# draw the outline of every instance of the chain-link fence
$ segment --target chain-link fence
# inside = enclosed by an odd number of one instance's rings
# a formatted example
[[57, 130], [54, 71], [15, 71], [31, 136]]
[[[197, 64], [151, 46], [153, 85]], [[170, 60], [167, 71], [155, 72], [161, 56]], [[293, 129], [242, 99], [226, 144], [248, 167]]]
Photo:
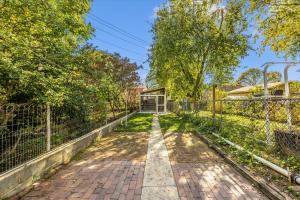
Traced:
[[[87, 108], [86, 113], [76, 111], [76, 109], [69, 109], [65, 107], [41, 105], [15, 104], [8, 104], [4, 105], [0, 105], [0, 174], [5, 172], [19, 165], [53, 149], [64, 143], [77, 138], [118, 118], [127, 115], [124, 109], [110, 111], [112, 110], [103, 110], [103, 107], [99, 107], [94, 105], [84, 107]], [[128, 113], [129, 113], [137, 109], [137, 106], [129, 109]]]
[[215, 132], [250, 151], [284, 167], [289, 167], [290, 170], [300, 172], [300, 99], [296, 98], [291, 99], [287, 98], [255, 98], [251, 99], [227, 100], [188, 102], [179, 103], [177, 106], [169, 106], [169, 108], [180, 107], [180, 109], [199, 129], [199, 131], [210, 133]]

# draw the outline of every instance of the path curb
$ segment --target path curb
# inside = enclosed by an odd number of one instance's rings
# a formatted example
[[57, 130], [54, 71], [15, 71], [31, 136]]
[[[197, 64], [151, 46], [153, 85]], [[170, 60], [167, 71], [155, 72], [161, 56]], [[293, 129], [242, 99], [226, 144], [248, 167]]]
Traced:
[[197, 133], [193, 133], [204, 142], [217, 153], [229, 164], [233, 167], [244, 177], [252, 183], [263, 193], [269, 198], [271, 199], [278, 200], [289, 200], [293, 199], [291, 198], [287, 195], [282, 193], [279, 189], [274, 186], [268, 184], [264, 179], [255, 177], [245, 168], [237, 163], [233, 160], [227, 156], [227, 154], [223, 152], [220, 148], [215, 145], [211, 140], [207, 138], [202, 134], [198, 132]]

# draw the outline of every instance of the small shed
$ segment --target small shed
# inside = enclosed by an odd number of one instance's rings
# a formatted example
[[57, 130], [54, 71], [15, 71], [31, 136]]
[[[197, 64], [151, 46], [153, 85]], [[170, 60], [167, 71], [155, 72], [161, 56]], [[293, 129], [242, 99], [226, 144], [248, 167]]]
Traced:
[[144, 91], [140, 93], [140, 104], [139, 109], [140, 107], [140, 112], [149, 113], [165, 113], [167, 110], [167, 96], [166, 89], [164, 88], [158, 88], [156, 89], [152, 89]]

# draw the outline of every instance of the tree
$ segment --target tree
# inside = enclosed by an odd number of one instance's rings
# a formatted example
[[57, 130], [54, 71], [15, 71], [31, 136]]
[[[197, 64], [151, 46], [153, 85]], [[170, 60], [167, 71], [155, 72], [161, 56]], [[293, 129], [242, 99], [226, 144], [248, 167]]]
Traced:
[[[241, 74], [237, 80], [236, 83], [242, 86], [253, 86], [264, 83], [263, 82], [263, 71], [258, 68], [251, 68]], [[268, 72], [267, 75], [268, 82], [277, 82], [281, 81], [281, 75], [280, 73], [275, 71], [270, 71], [272, 72]]]
[[4, 94], [7, 102], [17, 102], [22, 103], [35, 101], [36, 102], [52, 102], [52, 104], [60, 104], [64, 101], [70, 99], [67, 94], [70, 87], [66, 86], [74, 83], [79, 78], [78, 73], [83, 66], [80, 64], [87, 63], [86, 58], [80, 55], [83, 51], [82, 46], [89, 38], [93, 30], [91, 26], [85, 22], [85, 14], [89, 11], [90, 5], [90, 0], [76, 0], [72, 1], [64, 0], [58, 1], [56, 0], [52, 1], [34, 0], [18, 1], [14, 0], [10, 1], [5, 0], [0, 2], [0, 80], [1, 90]]
[[225, 80], [232, 76], [232, 72], [239, 63], [239, 58], [246, 55], [247, 45], [247, 37], [244, 33], [247, 26], [246, 20], [243, 15], [241, 8], [241, 4], [237, 1], [233, 0], [228, 1], [224, 9], [220, 7], [220, 4], [212, 3], [212, 1], [204, 1], [200, 4], [193, 4], [193, 0], [184, 0], [180, 1], [170, 1], [170, 6], [166, 6], [160, 9], [157, 14], [157, 18], [154, 23], [152, 31], [154, 35], [154, 42], [151, 49], [150, 61], [151, 71], [149, 77], [155, 77], [156, 81], [159, 85], [167, 87], [172, 96], [179, 99], [184, 97], [199, 98], [206, 78], [210, 75], [213, 82], [222, 82], [219, 80]]
[[118, 54], [111, 54], [104, 52], [99, 51], [96, 52], [98, 60], [95, 63], [95, 68], [98, 72], [96, 77], [93, 78], [94, 86], [97, 87], [98, 92], [105, 101], [109, 106], [114, 116], [116, 110], [120, 111], [125, 105], [127, 99], [130, 106], [136, 106], [136, 94], [133, 92], [134, 88], [138, 86], [140, 82], [140, 78], [137, 71], [140, 67], [135, 63], [131, 63], [128, 58], [123, 58]]
[[[138, 67], [135, 63], [131, 63], [128, 58], [124, 58], [116, 54], [112, 55], [104, 52], [100, 52], [87, 43], [93, 31], [91, 25], [87, 23], [85, 17], [90, 8], [91, 0], [57, 0], [49, 1], [37, 0], [13, 1], [0, 1], [0, 103], [29, 103], [42, 104], [49, 102], [53, 106], [59, 106], [71, 118], [85, 120], [91, 117], [95, 110], [103, 110], [96, 114], [100, 116], [105, 115], [104, 109], [109, 103], [112, 110], [119, 109], [124, 105], [124, 92], [126, 87], [133, 87], [139, 83]], [[106, 91], [111, 91], [110, 97], [104, 95]]]
[[257, 17], [259, 26], [259, 29], [263, 36], [262, 41], [262, 46], [270, 46], [272, 50], [287, 57], [294, 58], [300, 55], [300, 39], [299, 41], [300, 33], [300, 4], [299, 0], [266, 0], [260, 1], [254, 0], [250, 0], [251, 9]]
[[260, 69], [256, 68], [251, 68], [241, 74], [237, 80], [237, 84], [241, 85], [242, 86], [254, 86], [260, 84], [262, 80], [262, 71]]

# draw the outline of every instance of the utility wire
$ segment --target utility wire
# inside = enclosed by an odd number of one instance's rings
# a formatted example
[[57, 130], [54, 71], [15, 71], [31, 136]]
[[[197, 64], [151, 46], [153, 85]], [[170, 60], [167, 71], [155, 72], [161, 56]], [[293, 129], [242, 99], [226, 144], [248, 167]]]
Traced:
[[148, 42], [122, 29], [104, 20], [92, 13], [90, 13], [90, 16], [97, 22], [105, 26], [106, 26], [106, 27], [118, 32], [123, 35], [136, 41], [142, 43], [148, 44]]
[[110, 32], [103, 29], [97, 27], [93, 25], [94, 28], [99, 31], [106, 33], [108, 35], [112, 36], [121, 40], [127, 43], [138, 47], [143, 49], [147, 50], [146, 48], [142, 46], [127, 40], [122, 38], [122, 37], [116, 35]]
[[122, 47], [113, 43], [100, 39], [96, 38], [93, 40], [97, 41], [110, 45], [123, 50], [133, 53], [140, 56], [144, 56], [144, 55], [132, 50], [125, 48]]

